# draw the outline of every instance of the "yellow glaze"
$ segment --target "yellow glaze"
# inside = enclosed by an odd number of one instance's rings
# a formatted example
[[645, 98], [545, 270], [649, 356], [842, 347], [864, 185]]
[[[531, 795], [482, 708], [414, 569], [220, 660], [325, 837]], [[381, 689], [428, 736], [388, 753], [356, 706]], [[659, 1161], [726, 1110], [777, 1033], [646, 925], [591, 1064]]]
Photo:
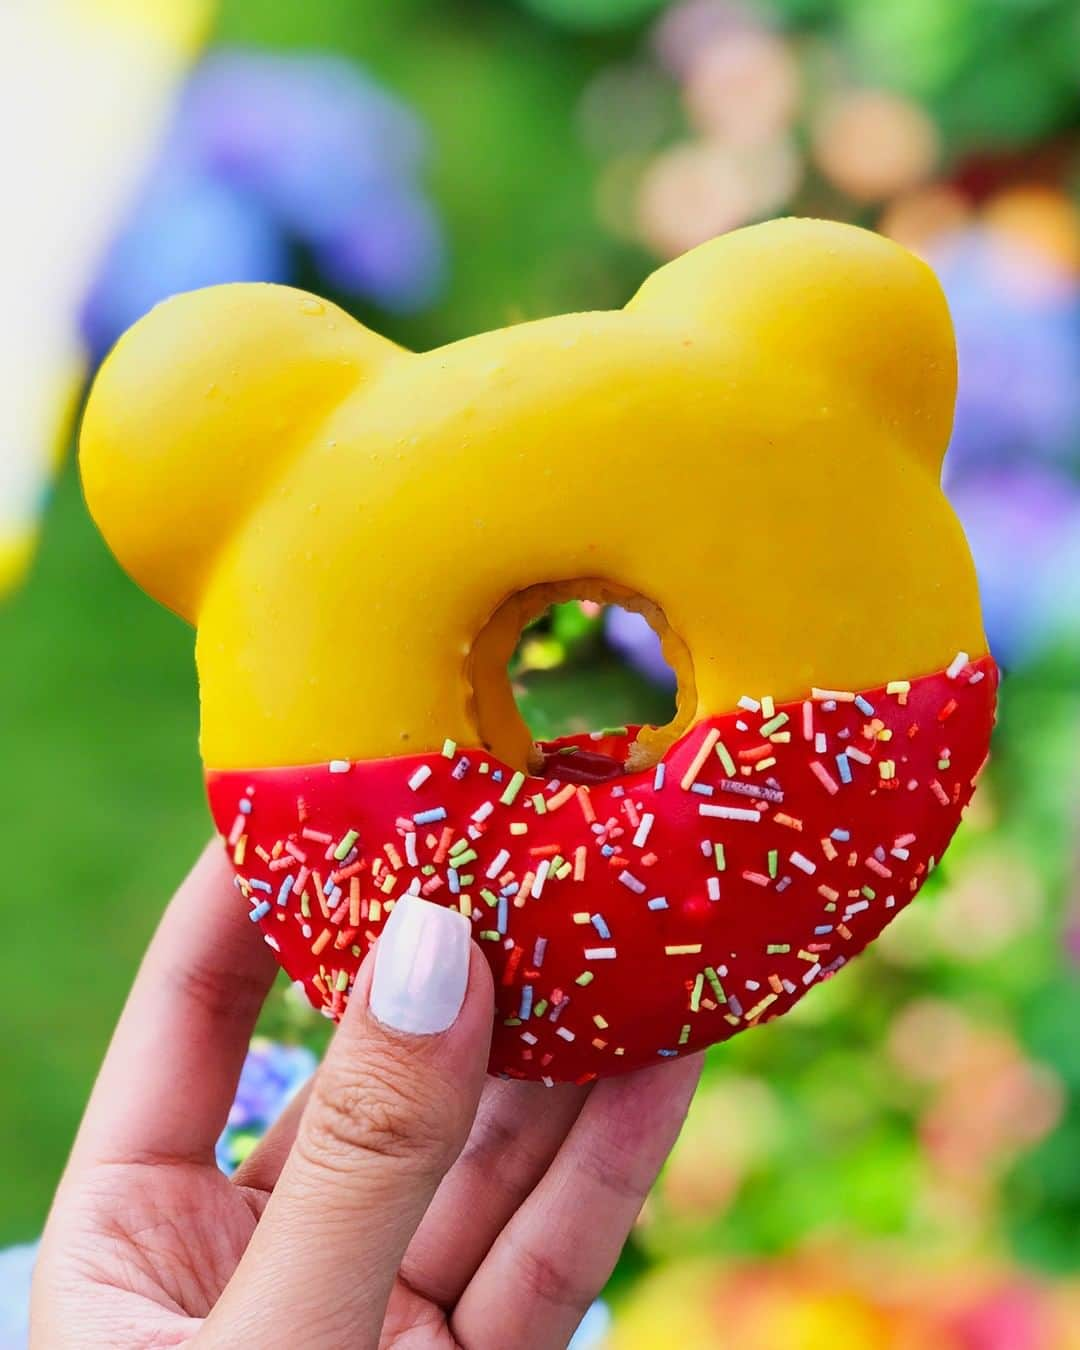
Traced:
[[642, 597], [680, 672], [680, 711], [668, 738], [703, 716], [728, 712], [742, 693], [794, 698], [813, 685], [857, 688], [940, 669], [962, 648], [973, 658], [985, 653], [973, 566], [961, 529], [938, 486], [955, 396], [955, 345], [945, 299], [929, 267], [890, 241], [846, 225], [793, 219], [755, 226], [712, 241], [655, 272], [624, 311], [568, 315], [484, 334], [423, 355], [405, 354], [323, 301], [283, 287], [229, 286], [180, 296], [158, 308], [123, 338], [98, 377], [85, 414], [80, 455], [88, 504], [119, 559], [149, 592], [197, 625], [205, 762], [218, 769], [385, 757], [483, 741], [511, 763], [524, 764], [530, 747], [501, 667], [522, 619], [554, 593]]

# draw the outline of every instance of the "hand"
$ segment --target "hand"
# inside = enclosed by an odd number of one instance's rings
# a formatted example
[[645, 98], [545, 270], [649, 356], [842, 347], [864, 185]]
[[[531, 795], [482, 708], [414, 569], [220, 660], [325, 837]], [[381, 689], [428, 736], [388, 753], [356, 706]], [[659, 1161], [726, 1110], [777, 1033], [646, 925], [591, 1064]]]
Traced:
[[34, 1281], [31, 1344], [41, 1350], [176, 1346], [191, 1341], [206, 1347], [468, 1347], [561, 1348], [608, 1277], [654, 1177], [677, 1135], [698, 1076], [698, 1059], [666, 1064], [582, 1088], [515, 1083], [485, 1078], [493, 1004], [490, 973], [460, 916], [420, 900], [399, 903], [374, 953], [364, 962], [345, 1016], [308, 1091], [297, 1098], [231, 1181], [217, 1170], [214, 1156], [252, 1030], [277, 968], [236, 898], [221, 847], [208, 849], [169, 907], [140, 970], [98, 1079], [47, 1226]]

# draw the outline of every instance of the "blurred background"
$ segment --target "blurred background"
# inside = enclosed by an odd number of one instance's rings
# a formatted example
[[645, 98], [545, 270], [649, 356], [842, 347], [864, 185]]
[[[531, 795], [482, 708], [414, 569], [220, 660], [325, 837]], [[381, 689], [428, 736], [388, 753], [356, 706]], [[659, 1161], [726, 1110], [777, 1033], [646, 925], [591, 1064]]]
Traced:
[[[0, 989], [0, 1246], [35, 1239], [112, 1024], [163, 902], [210, 829], [201, 783], [191, 634], [123, 578], [86, 518], [71, 457], [72, 430], [88, 377], [120, 332], [166, 294], [224, 280], [286, 280], [326, 293], [395, 340], [422, 347], [561, 310], [621, 305], [657, 262], [749, 221], [791, 212], [851, 220], [893, 236], [935, 264], [952, 304], [960, 348], [961, 396], [945, 482], [975, 550], [992, 648], [1005, 673], [994, 762], [948, 858], [920, 899], [849, 973], [812, 994], [792, 1015], [715, 1050], [684, 1135], [631, 1240], [590, 1334], [611, 1347], [929, 1347], [1022, 1350], [1080, 1346], [1080, 503], [1080, 8], [1071, 0], [311, 0], [4, 0], [0, 7], [0, 164], [7, 190], [0, 235], [0, 699], [3, 979]], [[670, 679], [650, 630], [632, 616], [575, 604], [555, 610], [524, 634], [513, 672], [523, 712], [539, 735], [668, 715]], [[281, 987], [271, 1000], [220, 1157], [232, 1166], [321, 1049], [326, 1029]], [[0, 1346], [17, 1345], [30, 1249], [0, 1253]]]

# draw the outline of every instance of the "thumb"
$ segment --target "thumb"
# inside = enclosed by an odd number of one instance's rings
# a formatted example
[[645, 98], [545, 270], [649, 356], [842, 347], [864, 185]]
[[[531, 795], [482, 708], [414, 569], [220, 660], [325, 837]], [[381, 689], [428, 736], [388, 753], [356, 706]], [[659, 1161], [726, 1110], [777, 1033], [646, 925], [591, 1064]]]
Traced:
[[345, 1015], [319, 1071], [291, 1153], [248, 1249], [204, 1328], [208, 1343], [319, 1347], [377, 1346], [385, 1311], [402, 1256], [440, 1182], [467, 1140], [484, 1080], [493, 1016], [492, 982], [487, 963], [471, 942], [470, 924], [459, 912], [407, 895], [397, 901], [374, 951], [363, 964]]

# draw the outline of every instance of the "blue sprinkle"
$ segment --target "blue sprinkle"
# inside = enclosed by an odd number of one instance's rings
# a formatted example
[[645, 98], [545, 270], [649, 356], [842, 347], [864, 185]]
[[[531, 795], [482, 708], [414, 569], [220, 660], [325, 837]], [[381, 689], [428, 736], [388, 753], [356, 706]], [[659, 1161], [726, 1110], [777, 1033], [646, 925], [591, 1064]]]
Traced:
[[250, 911], [248, 918], [253, 922], [257, 922], [269, 913], [271, 906], [268, 901], [262, 901]]
[[604, 844], [601, 849], [603, 856], [608, 857], [612, 856], [615, 852], [614, 846], [608, 844]]
[[874, 707], [861, 695], [856, 695], [854, 702], [855, 706], [865, 715], [869, 716], [874, 714]]
[[831, 837], [834, 841], [843, 842], [848, 842], [850, 839], [850, 831], [839, 828], [834, 828], [831, 832]]
[[272, 887], [267, 883], [258, 879], [250, 879], [249, 884], [250, 888], [264, 892], [268, 894], [272, 892]]
[[840, 778], [842, 783], [847, 784], [852, 781], [852, 774], [849, 761], [846, 754], [840, 753], [835, 758]]
[[491, 777], [494, 782], [501, 782], [503, 779], [503, 774], [501, 769], [492, 770]]
[[497, 915], [497, 931], [502, 935], [506, 935], [508, 920], [508, 903], [507, 899], [504, 895], [499, 901]]
[[335, 888], [335, 883], [328, 877], [323, 886], [323, 894], [327, 896], [331, 895], [331, 894]]
[[515, 882], [510, 882], [498, 893], [502, 896], [507, 897], [512, 897], [517, 894], [519, 887], [519, 883]]
[[668, 907], [668, 903], [665, 897], [656, 897], [648, 901], [648, 908], [651, 910], [666, 910]]
[[666, 767], [664, 763], [660, 762], [655, 767], [653, 787], [655, 791], [659, 791], [663, 789], [666, 775]]
[[659, 1049], [657, 1052], [658, 1055], [664, 1057], [677, 1057], [679, 1051], [671, 1049]]
[[609, 940], [611, 935], [608, 926], [601, 915], [597, 914], [591, 916], [591, 922], [600, 937], [605, 940]]
[[691, 787], [691, 791], [700, 795], [711, 797], [714, 791], [713, 786], [699, 782], [695, 782]]
[[251, 813], [252, 809], [252, 803], [250, 799], [246, 797], [240, 799], [238, 806], [238, 809], [241, 814], [247, 815]]
[[522, 1021], [527, 1021], [531, 1015], [533, 1000], [533, 986], [527, 984], [522, 987], [521, 998], [519, 1008], [519, 1016]]
[[814, 928], [814, 934], [820, 936], [825, 935], [833, 931], [833, 925], [821, 925]]
[[413, 816], [414, 823], [418, 825], [424, 825], [434, 823], [443, 820], [447, 817], [447, 813], [446, 808], [441, 806], [426, 810]]
[[460, 887], [458, 874], [457, 870], [453, 868], [449, 868], [447, 874], [449, 889], [452, 894], [456, 895], [460, 893]]
[[542, 966], [546, 950], [548, 940], [545, 936], [537, 939], [534, 948], [532, 965], [538, 969]]
[[294, 884], [294, 876], [288, 875], [283, 880], [279, 888], [277, 899], [277, 904], [283, 907], [285, 906]]

